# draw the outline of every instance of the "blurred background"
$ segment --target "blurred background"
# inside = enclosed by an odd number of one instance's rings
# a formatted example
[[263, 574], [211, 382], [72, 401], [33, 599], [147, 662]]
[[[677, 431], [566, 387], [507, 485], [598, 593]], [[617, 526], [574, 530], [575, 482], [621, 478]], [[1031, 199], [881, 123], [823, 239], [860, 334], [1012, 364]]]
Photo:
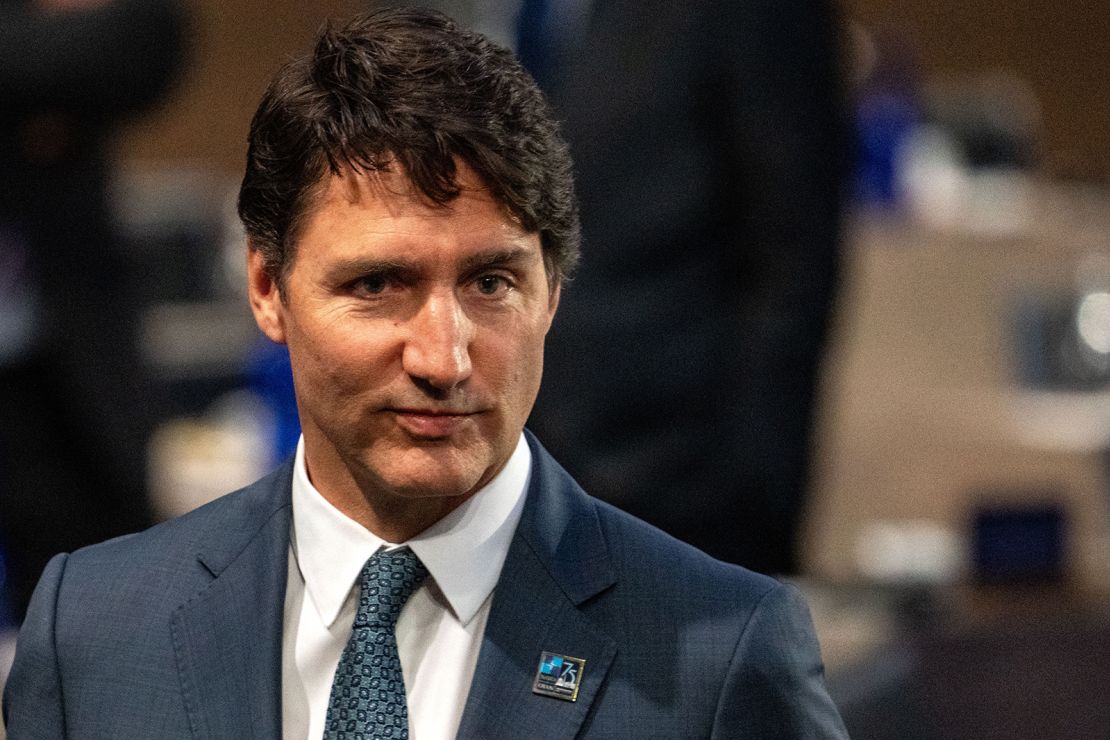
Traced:
[[[805, 348], [787, 356], [814, 368], [801, 379], [764, 371], [758, 394], [774, 403], [728, 406], [744, 419], [738, 440], [785, 439], [771, 415], [802, 409], [783, 423], [804, 453], [788, 471], [775, 465], [794, 454], [769, 444], [751, 463], [790, 483], [791, 512], [703, 513], [703, 529], [782, 531], [783, 553], [720, 555], [791, 577], [807, 592], [822, 642], [832, 691], [854, 736], [879, 738], [1102, 737], [1110, 736], [1110, 707], [1097, 687], [1110, 682], [1110, 131], [1110, 5], [1029, 0], [1018, 8], [984, 0], [843, 0], [833, 8], [819, 2], [767, 3], [750, 44], [726, 33], [681, 48], [682, 60], [726, 60], [765, 44], [709, 87], [689, 92], [686, 79], [659, 76], [630, 89], [645, 107], [629, 118], [674, 137], [703, 135], [674, 128], [650, 105], [687, 100], [691, 118], [704, 115], [704, 101], [732, 98], [741, 136], [774, 139], [780, 147], [762, 155], [728, 143], [716, 126], [670, 167], [719, 168], [712, 151], [768, 185], [765, 211], [750, 211], [760, 188], [739, 173], [736, 203], [697, 183], [667, 193], [713, 193], [712, 213], [738, 210], [738, 227], [780, 218], [813, 228], [812, 249], [774, 268], [787, 286], [755, 314], [767, 320], [732, 349], [776, 354], [780, 314], [810, 300]], [[306, 49], [322, 19], [358, 13], [367, 2], [246, 0], [9, 2], [0, 2], [0, 101], [0, 154], [0, 634], [0, 683], [29, 588], [46, 556], [180, 513], [259, 477], [290, 449], [298, 434], [283, 353], [260, 339], [243, 296], [243, 237], [233, 212], [250, 117], [269, 77], [290, 54]], [[588, 13], [567, 20], [597, 76], [583, 82], [581, 66], [541, 80], [569, 125], [579, 88], [621, 82], [604, 51], [636, 33], [663, 49], [683, 36], [683, 21], [708, 11], [664, 3], [669, 25], [627, 20], [626, 33], [592, 37]], [[602, 253], [614, 242], [591, 213], [646, 205], [592, 179], [583, 185], [586, 238], [581, 294], [590, 292], [591, 238]], [[461, 1], [442, 5], [508, 44], [524, 37], [517, 3]], [[583, 178], [627, 142], [583, 127], [568, 133]], [[758, 94], [779, 123], [745, 111], [747, 90], [721, 88], [759, 73], [775, 82]], [[601, 470], [568, 468], [602, 486], [636, 467], [623, 458]], [[808, 134], [775, 101], [791, 96], [821, 105], [804, 113]], [[622, 255], [609, 249], [597, 272], [620, 277]], [[668, 528], [667, 513], [617, 501]], [[723, 380], [688, 380], [712, 401]], [[659, 257], [660, 276], [697, 268]], [[586, 302], [563, 317], [610, 315]], [[797, 381], [795, 401], [777, 400], [783, 384]], [[699, 336], [699, 325], [674, 325], [675, 337]], [[707, 220], [703, 213], [680, 223], [679, 236]], [[624, 327], [616, 319], [595, 328], [601, 338]], [[743, 288], [737, 304], [749, 310], [755, 288]], [[627, 212], [627, 222], [650, 222], [655, 213]], [[730, 264], [741, 280], [755, 260]], [[709, 454], [715, 465], [731, 453], [716, 445]]]

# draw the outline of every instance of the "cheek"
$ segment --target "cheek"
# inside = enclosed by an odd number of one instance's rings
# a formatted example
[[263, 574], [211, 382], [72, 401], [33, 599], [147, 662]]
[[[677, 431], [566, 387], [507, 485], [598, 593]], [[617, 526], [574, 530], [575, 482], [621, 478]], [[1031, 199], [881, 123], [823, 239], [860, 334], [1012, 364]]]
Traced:
[[[503, 398], [514, 406], [515, 415], [527, 416], [539, 387], [542, 370], [543, 346], [543, 333], [530, 326], [525, 326], [514, 332], [502, 332], [494, 336], [481, 357], [482, 365], [487, 368], [489, 382], [499, 390]], [[474, 357], [477, 366], [479, 357]]]
[[336, 397], [338, 401], [369, 390], [384, 382], [389, 366], [389, 341], [382, 341], [384, 334], [373, 330], [351, 331], [335, 324], [328, 327], [305, 327], [305, 331], [295, 331], [293, 340], [289, 342], [290, 353], [294, 360], [295, 378], [299, 364], [301, 376], [317, 395]]

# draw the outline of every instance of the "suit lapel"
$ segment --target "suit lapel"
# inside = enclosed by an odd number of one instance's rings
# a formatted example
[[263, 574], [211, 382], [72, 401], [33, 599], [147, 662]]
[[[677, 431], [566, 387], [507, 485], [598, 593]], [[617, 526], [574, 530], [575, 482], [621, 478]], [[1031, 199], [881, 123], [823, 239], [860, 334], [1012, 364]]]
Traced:
[[[593, 504], [529, 434], [533, 463], [528, 499], [497, 586], [478, 662], [458, 734], [459, 738], [524, 737], [539, 734], [555, 737], [576, 736], [606, 678], [617, 645], [582, 613], [579, 606], [616, 582]], [[543, 652], [585, 659], [577, 700], [572, 702], [533, 693], [532, 689]]]
[[181, 606], [172, 617], [171, 630], [185, 704], [194, 738], [273, 738], [281, 736], [281, 661], [283, 614], [289, 544], [291, 465], [287, 464], [237, 496], [207, 541], [200, 544], [198, 559], [213, 577], [209, 587]]

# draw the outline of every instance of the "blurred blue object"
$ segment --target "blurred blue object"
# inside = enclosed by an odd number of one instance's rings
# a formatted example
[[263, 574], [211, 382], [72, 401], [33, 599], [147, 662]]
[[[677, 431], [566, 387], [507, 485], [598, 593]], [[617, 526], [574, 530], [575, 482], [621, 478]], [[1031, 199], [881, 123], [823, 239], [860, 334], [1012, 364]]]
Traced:
[[1053, 501], [1054, 495], [1049, 491], [1044, 503], [1004, 503], [980, 506], [974, 513], [973, 538], [974, 574], [980, 584], [1013, 585], [1059, 582], [1066, 576], [1067, 528], [1067, 517], [1063, 507]]
[[857, 154], [856, 195], [863, 203], [883, 205], [895, 205], [899, 199], [898, 184], [898, 159], [901, 146], [918, 121], [917, 107], [909, 94], [894, 90], [874, 90], [865, 93], [861, 98], [857, 112]]
[[300, 434], [300, 427], [296, 404], [291, 366], [287, 348], [262, 337], [249, 354], [245, 371], [247, 387], [261, 398], [272, 415], [271, 448], [274, 462], [282, 460], [295, 450]]
[[900, 199], [899, 184], [901, 150], [908, 136], [921, 121], [920, 92], [920, 70], [915, 45], [902, 28], [884, 25], [866, 36], [874, 57], [856, 98], [856, 148], [855, 196], [864, 204], [895, 207]]

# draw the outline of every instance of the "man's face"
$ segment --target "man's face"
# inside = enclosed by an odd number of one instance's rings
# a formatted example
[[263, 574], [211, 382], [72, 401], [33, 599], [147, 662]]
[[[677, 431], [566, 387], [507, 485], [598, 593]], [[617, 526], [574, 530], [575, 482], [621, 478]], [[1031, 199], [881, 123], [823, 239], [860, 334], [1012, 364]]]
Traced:
[[544, 339], [558, 302], [558, 287], [549, 286], [537, 233], [526, 233], [506, 215], [470, 169], [460, 164], [461, 195], [446, 208], [427, 204], [402, 173], [352, 174], [331, 178], [305, 223], [283, 286], [283, 297], [262, 269], [261, 257], [252, 249], [249, 262], [252, 307], [265, 334], [289, 348], [310, 476], [318, 489], [343, 511], [359, 507], [358, 494], [377, 507], [403, 503], [397, 499], [439, 498], [445, 513], [489, 481], [507, 463], [539, 390]]

